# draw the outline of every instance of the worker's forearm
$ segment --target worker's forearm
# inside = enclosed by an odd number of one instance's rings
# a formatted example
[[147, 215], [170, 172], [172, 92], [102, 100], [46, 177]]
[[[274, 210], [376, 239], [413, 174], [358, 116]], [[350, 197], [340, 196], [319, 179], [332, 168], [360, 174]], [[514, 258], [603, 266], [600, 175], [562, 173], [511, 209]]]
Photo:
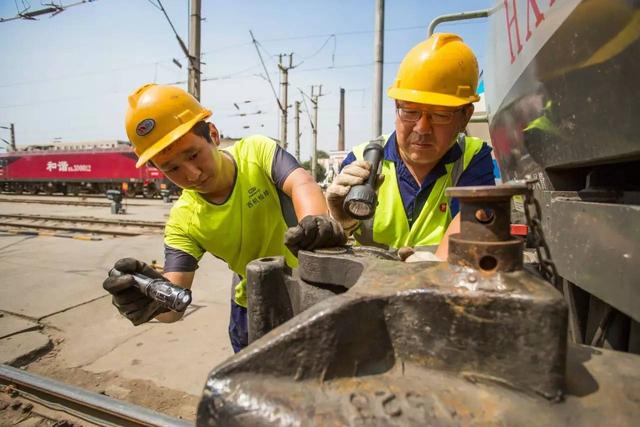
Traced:
[[320, 187], [314, 182], [306, 182], [297, 185], [292, 188], [292, 199], [297, 219], [300, 220], [305, 217], [311, 215], [324, 215], [328, 214], [328, 209], [325, 198]]

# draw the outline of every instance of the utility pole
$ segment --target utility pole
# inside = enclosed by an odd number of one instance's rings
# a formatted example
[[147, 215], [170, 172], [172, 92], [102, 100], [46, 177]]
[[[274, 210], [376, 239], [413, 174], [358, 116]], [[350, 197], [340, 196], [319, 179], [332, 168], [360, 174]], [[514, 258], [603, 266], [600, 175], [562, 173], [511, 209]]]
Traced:
[[191, 0], [190, 7], [191, 11], [190, 15], [189, 36], [189, 48], [188, 53], [189, 59], [188, 84], [188, 91], [198, 100], [200, 100], [200, 95], [201, 71], [200, 72], [201, 61], [201, 0]]
[[[322, 94], [322, 85], [316, 86], [312, 84], [311, 91], [311, 101], [313, 105], [314, 113], [312, 130], [313, 134], [312, 143], [312, 153], [311, 170], [311, 174], [314, 180], [316, 180], [317, 158], [317, 143], [318, 111], [318, 99]], [[316, 94], [316, 88], [318, 89]]]
[[10, 142], [12, 150], [13, 151], [17, 151], [15, 137], [15, 128], [13, 123], [11, 123], [10, 126]]
[[296, 131], [295, 146], [295, 157], [300, 163], [300, 135], [301, 137], [300, 130], [300, 101], [296, 101], [295, 104], [295, 127]]
[[284, 65], [283, 58], [287, 56], [287, 54], [279, 54], [279, 62], [278, 67], [281, 73], [280, 78], [281, 83], [280, 92], [281, 119], [280, 126], [280, 144], [284, 150], [287, 150], [287, 130], [288, 108], [288, 73], [289, 69], [293, 68], [292, 63], [292, 57], [293, 53], [288, 54], [289, 60], [288, 66]]
[[17, 151], [15, 137], [15, 130], [14, 125], [12, 122], [8, 127], [6, 126], [0, 126], [0, 128], [10, 130], [10, 141], [6, 141], [5, 139], [1, 138], [0, 139], [4, 142], [8, 144], [10, 148], [10, 151]]
[[345, 151], [345, 138], [344, 140], [345, 134], [345, 89], [340, 87], [340, 94], [339, 113], [338, 136], [338, 151]]
[[382, 86], [383, 82], [384, 32], [384, 0], [376, 0], [374, 39], [374, 73], [373, 96], [373, 101], [372, 138], [376, 138], [382, 134]]

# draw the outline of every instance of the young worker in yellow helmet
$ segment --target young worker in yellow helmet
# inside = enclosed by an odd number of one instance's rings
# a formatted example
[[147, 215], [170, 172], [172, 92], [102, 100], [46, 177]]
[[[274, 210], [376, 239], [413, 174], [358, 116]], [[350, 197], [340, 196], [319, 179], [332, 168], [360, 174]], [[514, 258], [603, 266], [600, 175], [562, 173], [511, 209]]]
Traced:
[[[351, 186], [362, 183], [371, 173], [369, 163], [362, 160], [365, 144], [356, 146], [343, 162], [341, 172], [327, 190], [327, 199], [332, 216], [362, 244], [385, 246], [391, 248], [412, 247], [435, 248], [442, 241], [446, 231], [459, 209], [457, 201], [447, 199], [444, 188], [452, 186], [495, 185], [490, 147], [480, 139], [465, 136], [464, 132], [474, 110], [472, 103], [477, 101], [478, 67], [475, 55], [459, 36], [452, 34], [435, 34], [410, 50], [401, 63], [396, 79], [388, 91], [388, 95], [395, 100], [396, 111], [395, 132], [386, 138], [381, 172], [385, 177], [378, 191], [378, 203], [373, 220], [359, 222], [347, 215], [343, 208], [343, 201]], [[455, 232], [460, 223], [458, 218], [449, 232]], [[445, 245], [436, 255], [446, 257]]]
[[[214, 124], [206, 121], [212, 114], [193, 97], [178, 87], [146, 84], [130, 95], [126, 121], [126, 130], [138, 156], [137, 168], [150, 161], [184, 191], [172, 209], [164, 232], [165, 249], [164, 277], [178, 286], [190, 289], [200, 259], [207, 252], [227, 262], [231, 270], [237, 274], [230, 319], [229, 333], [234, 352], [247, 345], [247, 319], [244, 275], [247, 263], [255, 259], [267, 256], [284, 256], [290, 266], [297, 266], [297, 250], [338, 245], [346, 241], [339, 223], [329, 217], [326, 202], [319, 186], [292, 156], [267, 137], [256, 135], [244, 138], [225, 150], [219, 150], [220, 135]], [[180, 318], [181, 314], [170, 312], [137, 290], [131, 274], [139, 273], [156, 278], [163, 277], [144, 263], [131, 258], [116, 261], [115, 268], [127, 274], [119, 277], [107, 277], [102, 286], [113, 295], [113, 304], [136, 326], [155, 317], [162, 322], [173, 322]], [[289, 197], [292, 202], [299, 224], [288, 230], [283, 209]]]

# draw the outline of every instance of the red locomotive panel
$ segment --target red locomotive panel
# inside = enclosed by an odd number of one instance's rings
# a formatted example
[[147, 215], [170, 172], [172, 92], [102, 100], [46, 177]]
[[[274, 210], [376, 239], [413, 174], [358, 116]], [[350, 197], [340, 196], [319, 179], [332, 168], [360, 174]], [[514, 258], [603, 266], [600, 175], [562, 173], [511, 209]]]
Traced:
[[158, 197], [161, 190], [168, 189], [173, 193], [177, 193], [177, 187], [170, 183], [158, 169], [150, 165], [146, 165], [138, 169], [135, 165], [137, 158], [128, 145], [118, 142], [107, 146], [91, 146], [85, 143], [79, 147], [61, 149], [48, 146], [31, 148], [21, 151], [0, 154], [0, 191], [17, 193], [60, 193], [65, 194], [102, 193], [110, 189], [121, 189], [130, 197], [141, 195], [148, 197]]
[[146, 166], [139, 169], [135, 167], [136, 159], [133, 153], [119, 151], [121, 152], [68, 152], [46, 153], [11, 153], [0, 155], [0, 159], [7, 161], [4, 167], [0, 166], [0, 176], [4, 180], [12, 181], [17, 180], [36, 181], [118, 181], [162, 179], [163, 175], [157, 168]]

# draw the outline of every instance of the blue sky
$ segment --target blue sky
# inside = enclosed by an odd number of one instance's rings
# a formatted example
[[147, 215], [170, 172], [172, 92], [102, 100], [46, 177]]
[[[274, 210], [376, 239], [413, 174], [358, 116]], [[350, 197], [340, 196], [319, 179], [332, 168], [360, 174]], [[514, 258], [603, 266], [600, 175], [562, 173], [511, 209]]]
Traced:
[[[0, 126], [15, 123], [18, 145], [50, 142], [55, 139], [67, 142], [126, 138], [124, 123], [127, 95], [140, 85], [148, 82], [169, 83], [187, 81], [186, 61], [163, 13], [153, 6], [154, 0], [98, 0], [70, 8], [54, 17], [45, 16], [36, 21], [18, 20], [0, 23], [0, 55], [3, 59], [0, 71]], [[202, 24], [203, 79], [201, 102], [214, 111], [213, 120], [224, 135], [235, 137], [256, 133], [277, 137], [279, 120], [277, 106], [249, 34], [251, 29], [263, 48], [262, 54], [273, 82], [278, 91], [277, 54], [293, 52], [296, 68], [290, 71], [289, 103], [303, 99], [300, 90], [310, 94], [310, 85], [322, 84], [325, 95], [319, 99], [318, 148], [325, 150], [335, 149], [337, 144], [339, 88], [346, 88], [346, 144], [348, 148], [369, 139], [371, 130], [374, 0], [309, 0], [305, 1], [257, 0], [203, 0], [202, 15], [206, 19]], [[428, 23], [437, 15], [488, 8], [493, 0], [387, 0], [385, 14], [384, 89], [391, 84], [400, 61], [411, 47], [425, 38]], [[485, 19], [442, 25], [437, 30], [459, 33], [476, 52], [482, 69], [488, 28]], [[188, 42], [188, 0], [162, 0], [163, 4], [179, 34]], [[308, 159], [311, 131], [307, 114], [303, 110], [301, 118], [301, 158]], [[394, 117], [393, 103], [384, 95], [383, 132], [392, 131]], [[16, 15], [16, 2], [9, 0], [0, 0], [0, 17], [7, 18]], [[290, 109], [289, 150], [293, 152], [293, 113]], [[43, 7], [39, 0], [29, 0], [33, 10]], [[263, 114], [239, 117], [238, 112], [252, 113], [261, 110]], [[175, 57], [184, 65], [181, 70], [171, 62]], [[8, 131], [0, 128], [0, 137], [8, 139]], [[63, 0], [64, 5], [76, 0]]]

